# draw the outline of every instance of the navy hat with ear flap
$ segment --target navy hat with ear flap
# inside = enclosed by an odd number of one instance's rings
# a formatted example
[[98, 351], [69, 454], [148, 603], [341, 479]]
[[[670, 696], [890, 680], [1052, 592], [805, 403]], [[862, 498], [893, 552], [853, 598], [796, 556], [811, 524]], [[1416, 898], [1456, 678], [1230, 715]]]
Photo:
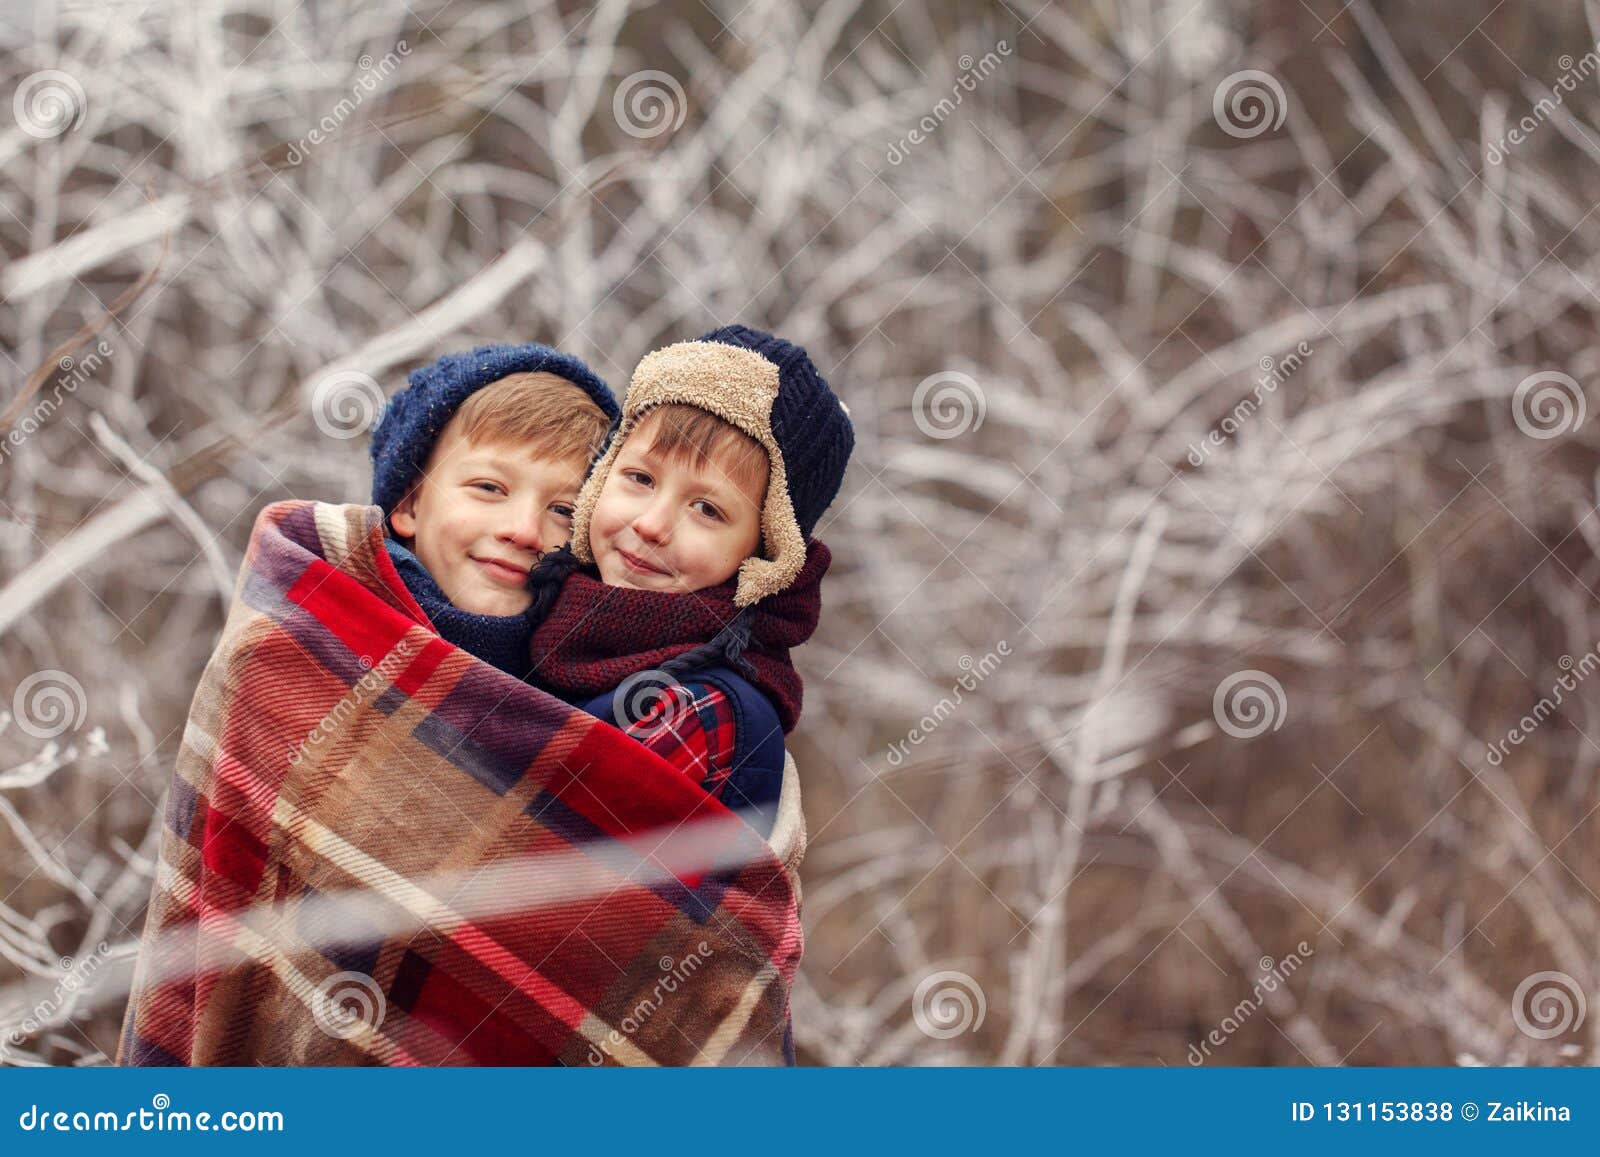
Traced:
[[776, 365], [778, 372], [778, 393], [772, 407], [770, 421], [773, 436], [783, 456], [789, 496], [801, 534], [809, 540], [823, 513], [838, 494], [855, 440], [847, 408], [838, 398], [802, 348], [781, 338], [735, 324], [714, 330], [698, 339], [751, 350]]
[[408, 384], [393, 396], [372, 436], [370, 452], [373, 465], [372, 502], [389, 514], [419, 474], [441, 432], [466, 399], [483, 387], [514, 373], [550, 372], [581, 388], [598, 406], [614, 426], [621, 414], [610, 388], [581, 360], [539, 343], [519, 345], [486, 345], [469, 351], [447, 354], [408, 375]]
[[579, 563], [593, 563], [588, 526], [600, 492], [623, 442], [645, 413], [658, 404], [681, 403], [708, 411], [748, 435], [766, 450], [770, 464], [766, 498], [761, 514], [762, 555], [742, 561], [733, 602], [743, 608], [791, 586], [805, 564], [807, 540], [840, 488], [855, 438], [848, 414], [802, 348], [770, 334], [740, 326], [726, 326], [695, 340], [673, 344], [646, 355], [635, 369], [618, 427], [580, 492], [573, 520], [572, 553]]

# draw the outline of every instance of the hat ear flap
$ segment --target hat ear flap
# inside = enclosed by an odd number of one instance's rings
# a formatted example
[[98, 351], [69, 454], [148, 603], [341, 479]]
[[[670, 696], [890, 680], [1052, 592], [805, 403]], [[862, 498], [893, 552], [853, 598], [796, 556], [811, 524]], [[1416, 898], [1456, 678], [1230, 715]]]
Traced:
[[770, 463], [767, 496], [763, 505], [761, 530], [767, 546], [769, 557], [752, 556], [741, 563], [734, 599], [735, 606], [751, 606], [764, 597], [781, 592], [793, 584], [806, 562], [806, 544], [793, 508], [781, 452], [769, 434], [765, 440]]
[[570, 546], [573, 554], [582, 564], [593, 565], [594, 559], [590, 542], [590, 525], [600, 492], [619, 453], [622, 443], [635, 420], [625, 417], [613, 431], [604, 452], [591, 468], [575, 502]]

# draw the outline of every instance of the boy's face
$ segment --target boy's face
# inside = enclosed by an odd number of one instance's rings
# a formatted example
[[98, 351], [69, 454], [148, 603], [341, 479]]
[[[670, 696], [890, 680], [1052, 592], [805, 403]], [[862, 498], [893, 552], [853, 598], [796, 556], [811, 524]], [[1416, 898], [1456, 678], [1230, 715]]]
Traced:
[[710, 460], [700, 465], [655, 453], [652, 425], [661, 415], [649, 414], [626, 438], [599, 494], [590, 523], [590, 545], [602, 581], [613, 586], [681, 593], [718, 585], [734, 575], [742, 561], [756, 552], [760, 542], [760, 513], [766, 490], [766, 471], [762, 469], [759, 484], [737, 480], [743, 471], [727, 459], [751, 452], [729, 441]]
[[412, 550], [454, 606], [470, 613], [495, 616], [519, 614], [530, 606], [527, 575], [541, 554], [561, 547], [570, 539], [573, 507], [588, 464], [585, 458], [556, 459], [538, 456], [525, 446], [470, 441], [452, 421], [441, 435], [419, 480], [391, 513], [390, 522], [398, 536], [412, 540]]

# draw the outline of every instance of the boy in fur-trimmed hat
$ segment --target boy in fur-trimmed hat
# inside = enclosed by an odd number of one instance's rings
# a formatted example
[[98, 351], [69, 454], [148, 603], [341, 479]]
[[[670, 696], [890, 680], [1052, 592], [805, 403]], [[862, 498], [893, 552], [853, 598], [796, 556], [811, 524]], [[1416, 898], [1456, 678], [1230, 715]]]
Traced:
[[799, 720], [802, 688], [788, 652], [813, 634], [820, 612], [820, 582], [832, 556], [810, 533], [839, 490], [854, 438], [848, 413], [800, 346], [744, 326], [730, 326], [647, 354], [635, 370], [618, 427], [577, 498], [570, 546], [545, 558], [529, 580], [534, 591], [531, 682], [602, 718], [612, 719], [736, 810], [763, 832], [770, 826], [784, 768], [783, 738]]

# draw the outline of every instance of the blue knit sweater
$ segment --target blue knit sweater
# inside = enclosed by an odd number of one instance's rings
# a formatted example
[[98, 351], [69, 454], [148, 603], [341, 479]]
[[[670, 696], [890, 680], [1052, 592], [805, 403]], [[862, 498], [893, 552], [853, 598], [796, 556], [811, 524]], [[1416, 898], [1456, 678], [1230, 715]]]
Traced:
[[518, 679], [524, 679], [532, 668], [529, 645], [533, 624], [526, 614], [492, 616], [469, 613], [454, 606], [414, 553], [390, 537], [384, 540], [388, 553], [407, 588], [444, 639]]

